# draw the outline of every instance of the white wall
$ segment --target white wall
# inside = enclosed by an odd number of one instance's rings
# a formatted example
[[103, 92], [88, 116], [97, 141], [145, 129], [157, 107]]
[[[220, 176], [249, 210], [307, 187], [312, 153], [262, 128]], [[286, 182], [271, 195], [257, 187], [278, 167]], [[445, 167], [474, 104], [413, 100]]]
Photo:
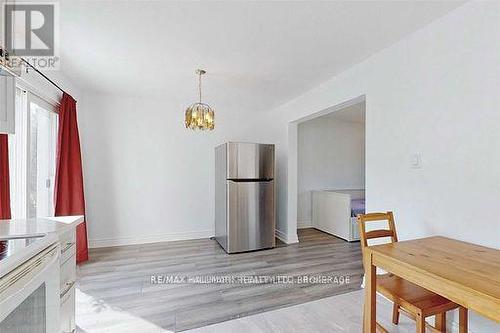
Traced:
[[364, 123], [359, 122], [340, 120], [335, 114], [342, 111], [338, 111], [298, 124], [298, 205], [297, 218], [298, 227], [310, 227], [312, 219], [311, 200], [311, 191], [326, 189], [355, 189], [364, 188], [365, 182], [365, 134]]
[[[497, 127], [500, 122], [500, 65], [500, 2], [473, 2], [468, 3], [433, 23], [301, 96], [271, 111], [269, 117], [282, 122], [266, 134], [278, 143], [279, 154], [288, 155], [288, 131], [294, 132], [290, 122], [362, 95], [366, 95], [366, 190], [368, 211], [394, 210], [401, 240], [437, 234], [498, 248], [500, 243], [500, 223], [495, 208], [500, 197], [500, 168], [500, 132]], [[499, 329], [492, 322], [472, 316], [471, 329], [475, 332], [494, 332]], [[278, 225], [291, 239], [297, 222], [291, 214], [293, 207], [284, 216], [289, 223]], [[423, 169], [410, 168], [410, 157], [415, 151], [422, 154]], [[294, 184], [293, 164], [288, 170], [289, 180]], [[288, 195], [279, 197], [281, 207], [287, 204]], [[289, 193], [291, 199], [297, 193]]]
[[248, 125], [237, 109], [221, 110], [216, 109], [216, 129], [212, 132], [191, 131], [184, 128], [184, 111], [188, 100], [177, 101], [174, 96], [162, 98], [85, 94], [86, 105], [85, 112], [80, 114], [80, 127], [84, 160], [85, 188], [89, 241], [90, 247], [208, 237], [214, 235], [214, 146], [227, 141], [259, 141], [259, 129]]

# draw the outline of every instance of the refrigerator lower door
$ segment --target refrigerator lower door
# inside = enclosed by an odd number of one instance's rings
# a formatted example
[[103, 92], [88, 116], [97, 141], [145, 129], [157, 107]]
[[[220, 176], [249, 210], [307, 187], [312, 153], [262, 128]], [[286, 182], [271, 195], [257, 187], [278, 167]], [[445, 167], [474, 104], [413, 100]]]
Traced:
[[244, 182], [228, 181], [227, 232], [227, 246], [226, 251], [229, 253], [241, 252], [274, 247], [275, 245], [275, 210], [274, 187], [274, 181], [270, 181]]

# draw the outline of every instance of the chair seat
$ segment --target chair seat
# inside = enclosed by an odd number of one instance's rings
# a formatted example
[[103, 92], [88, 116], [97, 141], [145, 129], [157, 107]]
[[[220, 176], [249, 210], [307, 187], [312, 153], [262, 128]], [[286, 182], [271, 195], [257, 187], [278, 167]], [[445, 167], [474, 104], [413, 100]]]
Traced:
[[443, 297], [421, 287], [399, 277], [391, 274], [384, 274], [386, 275], [377, 276], [377, 291], [395, 303], [399, 304], [405, 310], [413, 314], [420, 313], [425, 316], [433, 315], [444, 311], [448, 311], [460, 307], [457, 304]]

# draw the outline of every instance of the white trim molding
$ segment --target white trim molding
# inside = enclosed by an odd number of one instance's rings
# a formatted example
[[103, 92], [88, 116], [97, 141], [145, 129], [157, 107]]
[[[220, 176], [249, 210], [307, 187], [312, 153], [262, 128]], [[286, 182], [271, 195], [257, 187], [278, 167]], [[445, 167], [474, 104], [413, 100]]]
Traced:
[[[298, 220], [297, 221], [298, 193], [298, 125], [306, 121], [331, 113], [362, 102], [366, 101], [365, 95], [361, 95], [350, 99], [339, 104], [331, 106], [312, 114], [295, 120], [288, 123], [288, 138], [287, 185], [287, 230], [292, 230], [296, 233]], [[295, 236], [297, 240], [298, 243], [298, 238]]]
[[292, 244], [297, 243], [299, 242], [298, 238], [297, 233], [291, 235], [287, 235], [287, 234], [277, 229], [276, 228], [275, 233], [276, 238], [277, 238], [286, 244]]
[[60, 101], [56, 100], [55, 98], [50, 96], [45, 92], [44, 94], [44, 90], [43, 88], [41, 89], [34, 84], [25, 79], [21, 77], [17, 77], [16, 80], [16, 86], [23, 90], [27, 91], [40, 98], [53, 106], [57, 109], [58, 109], [60, 105]]
[[116, 238], [94, 239], [89, 239], [89, 248], [94, 248], [107, 247], [129, 245], [144, 244], [160, 242], [187, 240], [209, 238], [214, 236], [214, 230], [207, 230], [205, 231], [197, 231], [183, 232], [153, 235], [145, 236]]
[[312, 224], [312, 220], [308, 219], [310, 220], [301, 220], [297, 221], [297, 229], [312, 228], [313, 228]]
[[[209, 238], [214, 236], [214, 230], [208, 230], [206, 231], [196, 231], [188, 232], [172, 233], [150, 236], [127, 237], [119, 238], [89, 239], [89, 248], [97, 248], [118, 246], [133, 245], [163, 242]], [[277, 229], [275, 231], [275, 236], [283, 242], [287, 244], [293, 244], [299, 242], [297, 234], [288, 235]]]

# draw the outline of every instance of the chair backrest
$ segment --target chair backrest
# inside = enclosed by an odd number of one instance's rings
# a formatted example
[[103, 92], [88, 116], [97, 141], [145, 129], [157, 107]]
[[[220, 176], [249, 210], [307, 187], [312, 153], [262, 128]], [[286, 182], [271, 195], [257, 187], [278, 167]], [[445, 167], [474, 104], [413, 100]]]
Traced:
[[[377, 213], [359, 214], [357, 217], [357, 221], [359, 226], [361, 247], [363, 251], [366, 246], [368, 246], [368, 240], [372, 239], [390, 237], [392, 242], [397, 242], [398, 240], [394, 220], [393, 213], [389, 211], [385, 213]], [[376, 221], [387, 221], [388, 225], [388, 229], [381, 229], [366, 231], [366, 226], [367, 222], [373, 222]]]

